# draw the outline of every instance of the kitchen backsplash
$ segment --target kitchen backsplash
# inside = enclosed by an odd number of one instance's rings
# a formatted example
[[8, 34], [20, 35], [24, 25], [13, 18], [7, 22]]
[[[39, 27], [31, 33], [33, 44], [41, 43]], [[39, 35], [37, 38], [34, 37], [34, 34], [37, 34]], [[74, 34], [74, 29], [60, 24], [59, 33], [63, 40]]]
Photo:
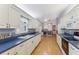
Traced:
[[0, 28], [0, 40], [3, 40], [9, 37], [15, 36], [15, 29], [13, 28]]

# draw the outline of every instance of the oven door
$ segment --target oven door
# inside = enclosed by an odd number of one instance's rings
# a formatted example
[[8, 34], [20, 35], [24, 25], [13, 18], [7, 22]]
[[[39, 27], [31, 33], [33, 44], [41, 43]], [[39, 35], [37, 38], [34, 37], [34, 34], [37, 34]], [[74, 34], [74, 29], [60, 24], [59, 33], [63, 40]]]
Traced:
[[62, 40], [62, 48], [67, 55], [69, 55], [69, 48], [68, 43], [63, 37]]

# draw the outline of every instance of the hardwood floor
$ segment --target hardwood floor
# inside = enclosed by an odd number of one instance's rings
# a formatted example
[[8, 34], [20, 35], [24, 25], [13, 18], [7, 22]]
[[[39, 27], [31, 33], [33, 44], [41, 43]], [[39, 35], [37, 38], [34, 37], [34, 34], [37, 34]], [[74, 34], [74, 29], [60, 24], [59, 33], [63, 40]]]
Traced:
[[59, 48], [56, 42], [56, 36], [54, 35], [52, 36], [42, 36], [42, 40], [41, 41], [34, 51], [33, 51], [32, 55], [62, 55], [62, 53]]

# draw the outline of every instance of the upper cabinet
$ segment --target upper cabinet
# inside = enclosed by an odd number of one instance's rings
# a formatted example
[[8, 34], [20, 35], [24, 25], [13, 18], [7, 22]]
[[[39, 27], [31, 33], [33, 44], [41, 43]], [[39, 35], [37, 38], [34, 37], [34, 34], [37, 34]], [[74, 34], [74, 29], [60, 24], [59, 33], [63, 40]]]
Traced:
[[61, 26], [61, 28], [74, 29], [79, 29], [79, 25], [78, 27], [79, 23], [79, 5], [76, 6], [67, 14], [62, 17], [59, 25], [59, 29]]
[[24, 16], [26, 18], [30, 18], [28, 19], [33, 18], [31, 16], [22, 10], [18, 7], [14, 5], [10, 4], [1, 4], [0, 7], [0, 28], [18, 28], [20, 26], [21, 22], [21, 16]]
[[10, 7], [13, 5], [5, 4], [1, 4], [0, 7], [0, 28], [12, 28], [10, 27], [15, 28], [19, 25], [19, 23], [20, 15], [18, 11], [19, 10], [14, 9], [16, 8]]
[[0, 28], [4, 28], [7, 27], [8, 23], [8, 19], [9, 20], [8, 18], [9, 14], [8, 12], [9, 12], [8, 8], [9, 10], [8, 4], [0, 4]]
[[24, 32], [20, 29], [23, 27], [24, 29], [25, 25], [24, 27], [20, 25], [24, 24], [23, 23], [22, 18], [23, 17], [28, 20], [28, 28], [35, 28], [38, 32], [40, 28], [40, 32], [41, 30], [41, 24], [40, 26], [41, 23], [37, 20], [36, 20], [31, 16], [24, 11], [20, 8], [15, 5], [11, 4], [1, 4], [0, 7], [0, 28], [15, 28], [16, 29], [16, 33], [20, 33], [21, 31]]
[[11, 27], [15, 28], [19, 27], [20, 23], [20, 12], [15, 8], [11, 6], [9, 6], [9, 22], [8, 22], [10, 26]]

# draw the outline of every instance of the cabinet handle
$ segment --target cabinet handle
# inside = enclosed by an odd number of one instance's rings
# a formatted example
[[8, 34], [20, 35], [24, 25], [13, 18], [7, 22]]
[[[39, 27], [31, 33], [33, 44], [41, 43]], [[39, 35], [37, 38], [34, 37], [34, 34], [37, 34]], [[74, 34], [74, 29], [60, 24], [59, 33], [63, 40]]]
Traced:
[[23, 45], [20, 45], [21, 48]]
[[13, 55], [17, 55], [19, 53], [17, 52]]
[[9, 52], [8, 55], [10, 54]]

